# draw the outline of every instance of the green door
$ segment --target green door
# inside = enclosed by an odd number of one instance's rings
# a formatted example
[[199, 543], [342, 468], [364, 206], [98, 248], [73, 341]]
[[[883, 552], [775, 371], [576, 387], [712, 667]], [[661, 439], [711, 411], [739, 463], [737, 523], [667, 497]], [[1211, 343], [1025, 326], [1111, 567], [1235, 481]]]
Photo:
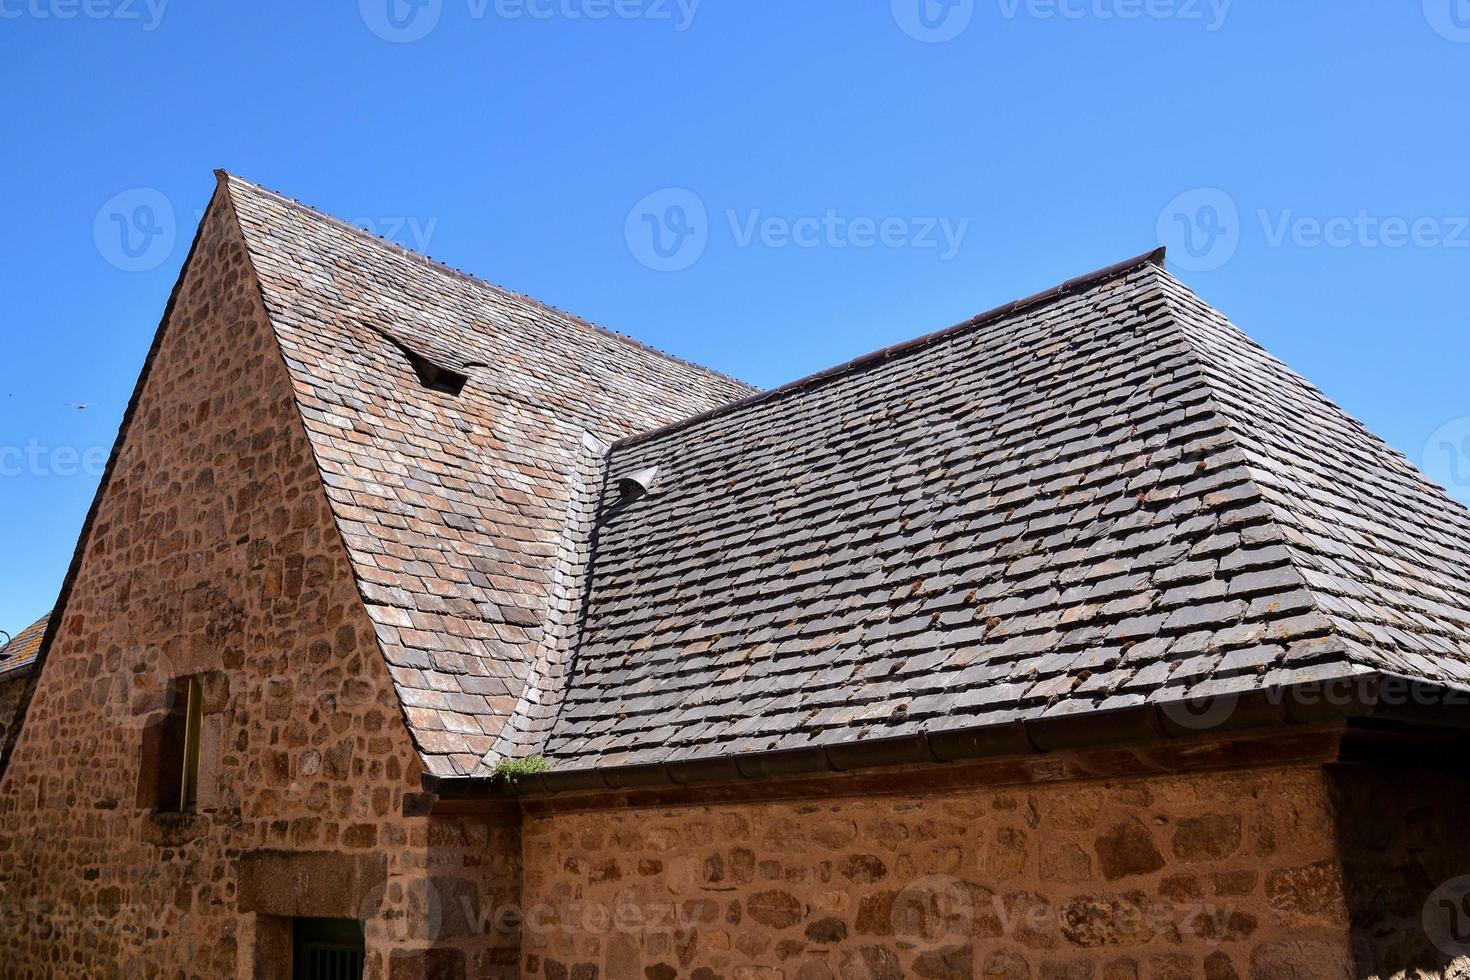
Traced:
[[316, 919], [296, 919], [293, 924], [293, 980], [362, 980], [365, 955], [364, 934], [361, 923], [350, 920]]

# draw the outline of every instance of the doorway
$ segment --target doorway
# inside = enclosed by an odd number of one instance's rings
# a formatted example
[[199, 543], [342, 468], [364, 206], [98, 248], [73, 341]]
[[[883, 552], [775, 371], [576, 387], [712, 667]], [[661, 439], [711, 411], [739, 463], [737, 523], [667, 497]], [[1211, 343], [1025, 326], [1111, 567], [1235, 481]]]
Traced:
[[364, 931], [361, 923], [353, 920], [298, 918], [293, 921], [293, 980], [363, 980], [365, 953]]

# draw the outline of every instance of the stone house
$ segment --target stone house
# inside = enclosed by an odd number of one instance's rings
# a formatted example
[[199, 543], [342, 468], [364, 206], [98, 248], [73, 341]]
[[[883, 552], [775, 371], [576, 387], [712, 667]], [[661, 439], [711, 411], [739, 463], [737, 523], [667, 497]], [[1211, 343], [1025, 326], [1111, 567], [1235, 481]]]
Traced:
[[34, 665], [40, 642], [49, 618], [49, 614], [10, 639], [0, 650], [0, 748], [5, 745], [21, 698]]
[[240, 179], [222, 173], [128, 410], [0, 760], [0, 974], [9, 977], [290, 977], [770, 980], [1187, 980], [1453, 976], [1470, 967], [1470, 851], [1455, 832], [1469, 796], [1461, 763], [1470, 665], [1470, 513], [1168, 275], [1157, 252], [764, 394], [387, 244]]

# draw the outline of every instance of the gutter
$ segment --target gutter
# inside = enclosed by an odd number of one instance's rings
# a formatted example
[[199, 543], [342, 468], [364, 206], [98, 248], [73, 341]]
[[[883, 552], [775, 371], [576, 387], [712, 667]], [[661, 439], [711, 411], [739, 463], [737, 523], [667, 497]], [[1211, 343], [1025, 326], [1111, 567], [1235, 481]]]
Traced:
[[[548, 772], [519, 777], [514, 783], [488, 776], [424, 777], [424, 790], [443, 800], [533, 798], [575, 793], [678, 787], [854, 772], [900, 766], [933, 765], [1129, 745], [1143, 746], [1210, 736], [1335, 722], [1374, 726], [1470, 730], [1470, 712], [1453, 710], [1470, 706], [1470, 690], [1379, 672], [1367, 672], [1245, 693], [1013, 721], [963, 729], [829, 745], [681, 761]], [[1190, 719], [1204, 719], [1223, 708], [1227, 716], [1218, 724], [1191, 724]]]

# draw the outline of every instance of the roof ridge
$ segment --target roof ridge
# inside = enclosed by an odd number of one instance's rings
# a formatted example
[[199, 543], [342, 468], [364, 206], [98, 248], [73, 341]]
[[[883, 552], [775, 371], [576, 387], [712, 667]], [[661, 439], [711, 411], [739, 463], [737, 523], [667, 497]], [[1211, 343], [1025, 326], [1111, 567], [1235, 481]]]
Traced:
[[908, 355], [967, 332], [1034, 309], [1083, 289], [1090, 288], [1149, 265], [1163, 268], [1167, 249], [1161, 246], [1148, 252], [1072, 279], [1050, 289], [999, 306], [956, 324], [891, 345], [774, 388], [756, 392], [749, 396], [661, 427], [632, 435], [613, 442], [612, 449], [625, 448], [768, 401], [806, 390], [897, 357]]
[[231, 181], [243, 185], [317, 219], [434, 270], [475, 286], [495, 291], [503, 296], [523, 302], [565, 319], [574, 325], [621, 342], [683, 366], [695, 369], [753, 391], [760, 390], [741, 379], [660, 349], [619, 331], [594, 323], [574, 313], [464, 271], [377, 235], [278, 191], [268, 188], [219, 167], [213, 172], [220, 183]]

